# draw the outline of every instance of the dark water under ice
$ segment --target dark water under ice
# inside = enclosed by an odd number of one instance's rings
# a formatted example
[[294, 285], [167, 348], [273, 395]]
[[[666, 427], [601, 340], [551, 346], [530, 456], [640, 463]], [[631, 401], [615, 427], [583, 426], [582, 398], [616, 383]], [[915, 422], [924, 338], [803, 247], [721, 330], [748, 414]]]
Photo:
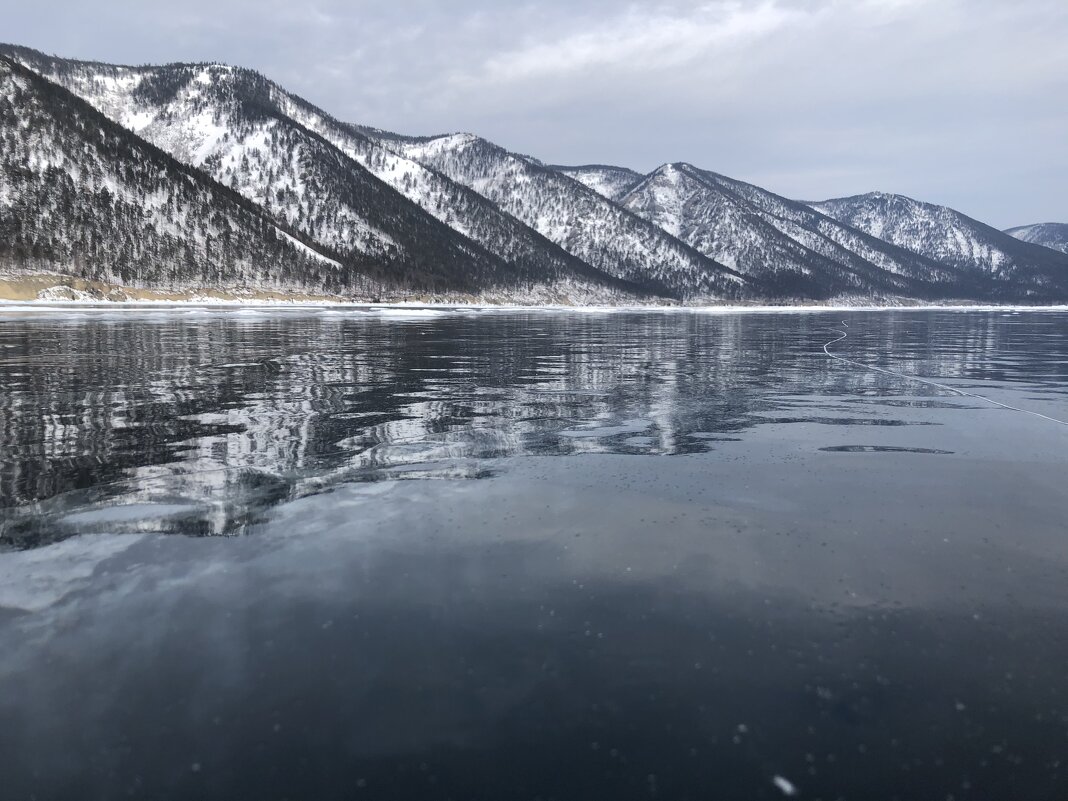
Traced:
[[0, 312], [0, 796], [6, 799], [614, 799], [1062, 799], [1068, 797], [1068, 425], [827, 358], [822, 345], [849, 332], [830, 352], [899, 373], [914, 374], [1055, 419], [1068, 420], [1068, 313], [915, 311], [779, 314], [247, 311], [69, 312]]

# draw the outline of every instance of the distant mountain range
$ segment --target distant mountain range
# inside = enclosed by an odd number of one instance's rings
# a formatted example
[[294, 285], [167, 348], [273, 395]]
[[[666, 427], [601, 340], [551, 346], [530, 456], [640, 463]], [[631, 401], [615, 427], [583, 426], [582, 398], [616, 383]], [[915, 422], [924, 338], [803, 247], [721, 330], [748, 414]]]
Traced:
[[72, 285], [74, 278], [121, 297], [134, 290], [247, 295], [265, 291], [360, 300], [408, 299], [567, 304], [777, 302], [1068, 301], [1068, 225], [1045, 224], [998, 231], [951, 209], [880, 193], [806, 204], [686, 163], [667, 164], [647, 175], [608, 165], [554, 166], [504, 149], [473, 134], [413, 137], [340, 121], [253, 71], [215, 63], [132, 67], [62, 59], [12, 45], [0, 45], [0, 280]]
[[1041, 223], [1007, 229], [1005, 233], [1023, 241], [1068, 253], [1068, 223]]
[[921, 202], [899, 195], [876, 192], [869, 194], [812, 204], [814, 208], [841, 222], [918, 254], [973, 275], [988, 278], [1000, 289], [1041, 294], [1064, 285], [1064, 254], [1022, 241], [949, 208]]
[[882, 298], [906, 295], [929, 297], [972, 294], [970, 286], [963, 275], [834, 221], [801, 203], [778, 196], [760, 188], [685, 164], [668, 164], [651, 173], [618, 198], [618, 203], [692, 245], [704, 254], [730, 265], [778, 295], [814, 298], [862, 296]]

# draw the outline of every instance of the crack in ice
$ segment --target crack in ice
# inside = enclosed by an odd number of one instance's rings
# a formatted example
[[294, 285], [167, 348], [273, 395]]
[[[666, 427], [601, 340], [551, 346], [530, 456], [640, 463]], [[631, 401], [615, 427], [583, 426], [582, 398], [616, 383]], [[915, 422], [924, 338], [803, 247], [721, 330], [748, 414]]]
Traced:
[[[961, 396], [973, 398], [1001, 408], [1026, 414], [1068, 427], [1068, 421], [1063, 420], [1030, 410], [1014, 406], [997, 401], [985, 396], [970, 392], [928, 379], [867, 364], [834, 354], [830, 350], [830, 346], [837, 344], [847, 338], [848, 334], [847, 330], [832, 329], [841, 336], [824, 344], [822, 349], [828, 357], [839, 362], [867, 371], [876, 372], [912, 381], [945, 390]], [[843, 328], [848, 329], [848, 322], [840, 321]]]

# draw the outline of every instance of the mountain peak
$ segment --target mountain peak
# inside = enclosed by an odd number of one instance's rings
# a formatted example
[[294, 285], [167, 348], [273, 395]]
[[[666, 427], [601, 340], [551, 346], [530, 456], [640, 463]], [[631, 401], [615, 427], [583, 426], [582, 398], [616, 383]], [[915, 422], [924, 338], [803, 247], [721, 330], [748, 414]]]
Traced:
[[774, 294], [803, 298], [914, 294], [917, 298], [938, 291], [927, 284], [939, 271], [938, 266], [825, 217], [802, 203], [784, 198], [759, 187], [681, 162], [663, 164], [629, 191], [619, 202], [626, 208], [672, 233], [700, 252], [766, 284]]
[[693, 249], [665, 231], [632, 214], [609, 199], [611, 192], [642, 177], [631, 171], [614, 168], [551, 168], [530, 157], [517, 154], [480, 138], [475, 146], [453, 138], [425, 140], [388, 137], [383, 138], [400, 154], [469, 187], [569, 252], [615, 278], [632, 282], [669, 297], [703, 299], [736, 297], [748, 289], [745, 278]]
[[847, 200], [855, 202], [868, 202], [891, 203], [895, 202], [914, 203], [920, 202], [901, 194], [879, 190], [874, 190], [869, 192], [838, 198], [834, 198], [823, 201], [817, 201], [809, 203], [808, 205], [816, 206], [826, 203], [832, 203]]
[[461, 131], [439, 135], [433, 138], [435, 141], [446, 142], [454, 146], [464, 146], [478, 141], [482, 138], [473, 133]]
[[678, 173], [691, 171], [697, 169], [687, 162], [677, 161], [666, 163], [657, 168], [653, 173], [660, 173], [669, 175]]
[[1068, 261], [1063, 254], [1019, 240], [948, 207], [916, 200], [900, 194], [874, 192], [866, 194], [829, 200], [809, 205], [831, 218], [939, 263], [975, 276], [976, 280], [994, 282], [986, 287], [995, 299], [1005, 298], [1014, 299], [1063, 290], [1068, 281]]

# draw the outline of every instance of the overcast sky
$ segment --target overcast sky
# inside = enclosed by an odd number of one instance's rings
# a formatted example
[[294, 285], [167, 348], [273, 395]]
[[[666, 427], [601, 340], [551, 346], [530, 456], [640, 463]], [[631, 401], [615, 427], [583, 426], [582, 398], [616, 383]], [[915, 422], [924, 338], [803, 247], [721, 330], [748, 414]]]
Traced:
[[819, 199], [882, 189], [952, 206], [999, 227], [1068, 218], [1068, 1], [1052, 0], [723, 0], [625, 4], [603, 0], [324, 1], [305, 5], [279, 0], [184, 0], [171, 4], [126, 0], [0, 0], [4, 39], [59, 55], [125, 63], [214, 60], [253, 67], [342, 119], [410, 133], [473, 131], [511, 149], [557, 163], [612, 163], [647, 171], [667, 161], [686, 161], [801, 199]]

